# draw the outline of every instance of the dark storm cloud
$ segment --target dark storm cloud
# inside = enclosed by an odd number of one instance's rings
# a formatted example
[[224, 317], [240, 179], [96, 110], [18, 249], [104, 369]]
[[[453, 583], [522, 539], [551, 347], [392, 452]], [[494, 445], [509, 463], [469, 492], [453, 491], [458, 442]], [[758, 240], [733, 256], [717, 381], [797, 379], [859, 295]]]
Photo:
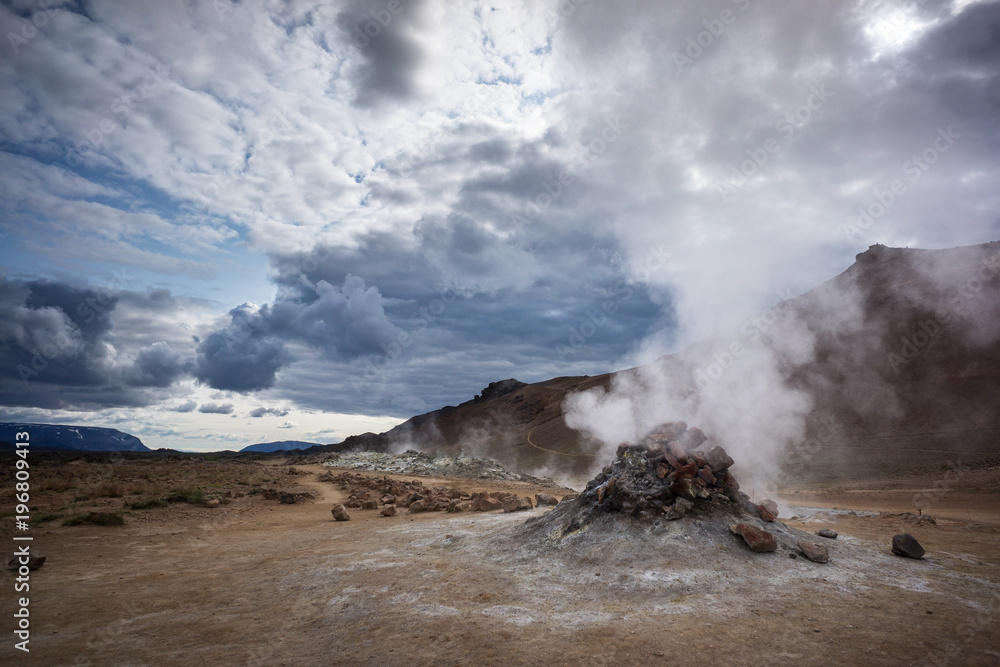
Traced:
[[421, 64], [423, 53], [420, 45], [411, 32], [415, 24], [419, 24], [423, 0], [402, 0], [398, 2], [383, 0], [353, 0], [339, 15], [337, 21], [343, 35], [361, 53], [362, 61], [355, 76], [356, 94], [355, 103], [362, 107], [374, 106], [386, 99], [406, 99], [416, 94], [414, 78]]
[[198, 346], [195, 375], [202, 382], [215, 389], [245, 392], [256, 391], [273, 386], [277, 371], [290, 360], [283, 343], [271, 336], [266, 315], [247, 303], [230, 311], [230, 323], [223, 330], [210, 333]]
[[123, 373], [126, 384], [133, 386], [168, 387], [183, 375], [190, 369], [190, 364], [182, 361], [181, 355], [164, 342], [161, 341], [140, 349], [133, 365]]
[[184, 335], [171, 330], [170, 323], [176, 324], [177, 312], [193, 304], [188, 300], [176, 300], [163, 290], [140, 293], [106, 287], [80, 286], [53, 280], [22, 280], [3, 278], [0, 282], [0, 401], [6, 404], [55, 408], [72, 407], [95, 409], [100, 407], [145, 405], [164, 397], [154, 390], [166, 390], [190, 371], [191, 363], [170, 343], [184, 342]]

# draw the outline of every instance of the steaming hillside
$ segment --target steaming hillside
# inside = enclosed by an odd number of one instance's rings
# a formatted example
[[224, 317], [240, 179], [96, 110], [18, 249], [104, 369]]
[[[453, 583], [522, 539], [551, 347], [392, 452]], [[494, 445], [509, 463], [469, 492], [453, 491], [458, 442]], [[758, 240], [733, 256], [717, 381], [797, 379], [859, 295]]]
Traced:
[[714, 439], [745, 461], [768, 463], [790, 448], [807, 458], [824, 451], [864, 452], [889, 450], [997, 451], [1000, 434], [1000, 242], [945, 250], [896, 249], [873, 245], [848, 270], [812, 291], [784, 302], [736, 326], [646, 366], [594, 377], [564, 377], [528, 385], [512, 380], [493, 384], [471, 401], [418, 416], [378, 437], [371, 434], [348, 439], [342, 446], [364, 441], [367, 447], [404, 447], [488, 456], [516, 469], [583, 473], [608, 457], [618, 441], [631, 439], [658, 422], [679, 419], [702, 425]]

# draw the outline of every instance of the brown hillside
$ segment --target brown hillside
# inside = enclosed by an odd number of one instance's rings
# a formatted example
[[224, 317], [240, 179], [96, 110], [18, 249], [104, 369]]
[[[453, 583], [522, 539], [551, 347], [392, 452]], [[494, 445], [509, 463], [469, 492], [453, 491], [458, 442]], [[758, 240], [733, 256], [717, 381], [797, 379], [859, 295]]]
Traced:
[[[745, 406], [746, 385], [772, 369], [755, 365], [764, 358], [781, 380], [774, 392], [806, 396], [811, 403], [802, 417], [805, 428], [790, 445], [810, 453], [804, 461], [815, 464], [854, 453], [869, 457], [875, 452], [909, 457], [944, 452], [965, 453], [1000, 452], [1000, 242], [945, 250], [917, 250], [872, 246], [845, 272], [805, 294], [782, 303], [747, 321], [647, 366], [594, 377], [562, 377], [529, 385], [505, 380], [503, 390], [489, 391], [471, 401], [418, 416], [382, 435], [384, 445], [490, 457], [515, 470], [578, 476], [594, 468], [601, 442], [566, 425], [566, 396], [597, 388], [625, 387], [642, 399], [670, 393], [674, 405], [699, 406], [696, 422], [712, 434], [713, 413], [705, 407], [704, 395], [731, 392], [733, 410], [755, 410]], [[649, 414], [649, 422], [688, 417], [681, 414]], [[757, 388], [759, 404], [767, 405], [769, 390]], [[774, 419], [773, 405], [760, 418]], [[721, 429], [718, 439], [728, 445]], [[716, 403], [715, 415], [724, 420]]]

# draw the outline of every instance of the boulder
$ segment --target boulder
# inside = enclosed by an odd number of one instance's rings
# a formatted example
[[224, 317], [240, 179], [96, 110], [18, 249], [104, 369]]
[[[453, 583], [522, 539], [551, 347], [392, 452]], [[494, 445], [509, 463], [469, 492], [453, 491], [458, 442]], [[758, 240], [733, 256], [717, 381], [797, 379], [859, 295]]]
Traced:
[[556, 506], [559, 502], [559, 500], [553, 496], [549, 494], [543, 493], [538, 493], [535, 497], [535, 502], [536, 506], [540, 507], [547, 506]]
[[382, 496], [381, 501], [384, 505], [394, 505], [397, 499], [395, 495], [390, 494], [386, 494]]
[[214, 508], [219, 507], [221, 503], [219, 499], [212, 499], [205, 502], [204, 506], [210, 508]]
[[726, 470], [734, 464], [733, 460], [720, 445], [709, 450], [705, 455], [707, 463], [711, 468], [713, 472], [717, 474]]
[[350, 516], [345, 506], [341, 504], [333, 507], [331, 511], [333, 518], [337, 521], [346, 521], [350, 520]]
[[426, 512], [428, 509], [428, 505], [427, 501], [423, 500], [418, 500], [413, 502], [409, 506], [409, 513], [415, 513]]
[[778, 508], [776, 503], [771, 500], [765, 500], [755, 506], [758, 512], [758, 513], [763, 520], [767, 522], [774, 522], [778, 516]]
[[818, 563], [827, 563], [829, 560], [829, 553], [827, 547], [805, 540], [801, 540], [796, 543], [798, 547], [806, 557], [810, 561]]
[[371, 499], [362, 500], [361, 509], [366, 510], [373, 510], [378, 509], [378, 501]]
[[458, 499], [451, 501], [446, 511], [453, 513], [458, 513], [471, 511], [471, 503]]
[[683, 518], [690, 510], [694, 508], [694, 503], [682, 497], [676, 499], [668, 508], [665, 508], [665, 514], [664, 518], [669, 521], [676, 520]]
[[288, 493], [281, 494], [279, 499], [280, 503], [285, 504], [296, 504], [298, 498], [294, 494]]
[[897, 534], [892, 539], [892, 553], [897, 556], [916, 559], [921, 559], [926, 552], [913, 535], [908, 534]]
[[684, 446], [679, 441], [672, 441], [667, 444], [666, 452], [678, 461], [683, 463], [687, 460], [688, 454]]
[[838, 533], [830, 529], [825, 528], [818, 531], [817, 534], [818, 536], [830, 539], [837, 539]]
[[777, 544], [776, 540], [772, 534], [750, 524], [745, 523], [741, 523], [730, 526], [730, 531], [734, 534], [742, 537], [744, 541], [750, 550], [756, 553], [761, 553], [774, 552], [777, 548]]
[[395, 516], [397, 512], [396, 508], [394, 504], [387, 504], [383, 506], [380, 515], [388, 517]]
[[688, 429], [679, 436], [678, 441], [686, 450], [691, 451], [695, 450], [709, 439], [700, 428], [693, 427]]
[[531, 501], [527, 498], [510, 497], [506, 499], [503, 504], [503, 511], [506, 513], [518, 511], [523, 511], [532, 509]]

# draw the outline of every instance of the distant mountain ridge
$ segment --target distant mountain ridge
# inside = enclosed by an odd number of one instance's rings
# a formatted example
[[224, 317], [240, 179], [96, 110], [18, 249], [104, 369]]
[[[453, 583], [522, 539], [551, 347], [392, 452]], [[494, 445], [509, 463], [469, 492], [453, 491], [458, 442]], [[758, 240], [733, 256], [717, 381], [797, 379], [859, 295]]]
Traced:
[[249, 452], [266, 453], [299, 449], [304, 450], [314, 447], [320, 447], [325, 446], [319, 443], [300, 441], [274, 441], [276, 442], [261, 443], [250, 445], [239, 450], [241, 452]]
[[23, 431], [29, 432], [29, 441], [31, 448], [97, 452], [148, 452], [153, 451], [145, 446], [139, 438], [130, 434], [110, 428], [69, 425], [59, 425], [28, 423], [0, 423], [0, 442], [15, 443], [16, 432]]

